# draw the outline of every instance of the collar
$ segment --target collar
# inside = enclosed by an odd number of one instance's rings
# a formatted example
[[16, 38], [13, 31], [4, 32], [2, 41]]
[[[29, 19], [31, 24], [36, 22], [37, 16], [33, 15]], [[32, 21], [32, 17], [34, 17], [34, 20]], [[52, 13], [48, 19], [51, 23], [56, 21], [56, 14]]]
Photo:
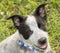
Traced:
[[33, 51], [38, 49], [35, 49], [37, 48], [32, 47], [27, 44], [26, 44], [22, 41], [20, 39], [19, 43], [20, 47], [24, 47]]

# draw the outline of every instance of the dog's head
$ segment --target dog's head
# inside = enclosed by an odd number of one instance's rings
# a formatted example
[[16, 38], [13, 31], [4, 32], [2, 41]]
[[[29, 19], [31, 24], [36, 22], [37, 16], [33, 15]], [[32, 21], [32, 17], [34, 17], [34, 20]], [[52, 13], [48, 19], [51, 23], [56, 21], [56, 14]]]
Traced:
[[29, 40], [33, 43], [38, 47], [42, 49], [46, 49], [47, 47], [47, 41], [48, 33], [46, 31], [46, 22], [47, 16], [46, 18], [45, 5], [47, 4], [43, 4], [39, 6], [38, 6], [34, 13], [24, 17], [19, 15], [14, 15], [8, 18], [11, 18], [13, 21], [14, 25], [18, 30], [19, 32], [25, 40], [29, 41]]

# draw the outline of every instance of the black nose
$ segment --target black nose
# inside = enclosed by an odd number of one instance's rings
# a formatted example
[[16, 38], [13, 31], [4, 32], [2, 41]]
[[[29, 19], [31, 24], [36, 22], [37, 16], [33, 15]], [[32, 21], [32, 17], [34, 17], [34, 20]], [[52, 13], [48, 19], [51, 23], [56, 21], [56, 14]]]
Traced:
[[47, 42], [45, 37], [43, 37], [39, 39], [38, 42], [40, 44], [45, 44]]

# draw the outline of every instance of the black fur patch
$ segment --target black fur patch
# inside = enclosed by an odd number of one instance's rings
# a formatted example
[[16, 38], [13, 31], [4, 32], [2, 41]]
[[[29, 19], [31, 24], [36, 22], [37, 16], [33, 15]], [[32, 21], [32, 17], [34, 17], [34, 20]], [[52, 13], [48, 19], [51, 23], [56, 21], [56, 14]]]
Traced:
[[28, 39], [33, 32], [34, 31], [29, 30], [31, 29], [25, 24], [23, 22], [21, 25], [17, 27], [17, 28], [22, 35], [25, 39]]
[[47, 31], [46, 26], [46, 20], [42, 18], [38, 17], [40, 16], [35, 16], [36, 18], [37, 23], [38, 27], [39, 28], [45, 31]]
[[38, 6], [33, 15], [36, 17], [37, 24], [39, 28], [45, 31], [47, 31], [46, 28], [46, 24], [47, 18], [46, 14], [45, 7], [46, 4], [41, 4], [43, 5]]

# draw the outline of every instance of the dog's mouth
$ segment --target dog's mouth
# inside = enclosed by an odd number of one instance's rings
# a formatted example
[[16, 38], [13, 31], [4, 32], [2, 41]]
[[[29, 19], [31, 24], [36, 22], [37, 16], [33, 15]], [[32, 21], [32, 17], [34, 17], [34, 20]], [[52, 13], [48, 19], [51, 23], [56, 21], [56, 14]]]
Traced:
[[40, 44], [40, 49], [46, 50], [45, 49], [47, 48], [47, 44], [42, 44], [41, 46]]

